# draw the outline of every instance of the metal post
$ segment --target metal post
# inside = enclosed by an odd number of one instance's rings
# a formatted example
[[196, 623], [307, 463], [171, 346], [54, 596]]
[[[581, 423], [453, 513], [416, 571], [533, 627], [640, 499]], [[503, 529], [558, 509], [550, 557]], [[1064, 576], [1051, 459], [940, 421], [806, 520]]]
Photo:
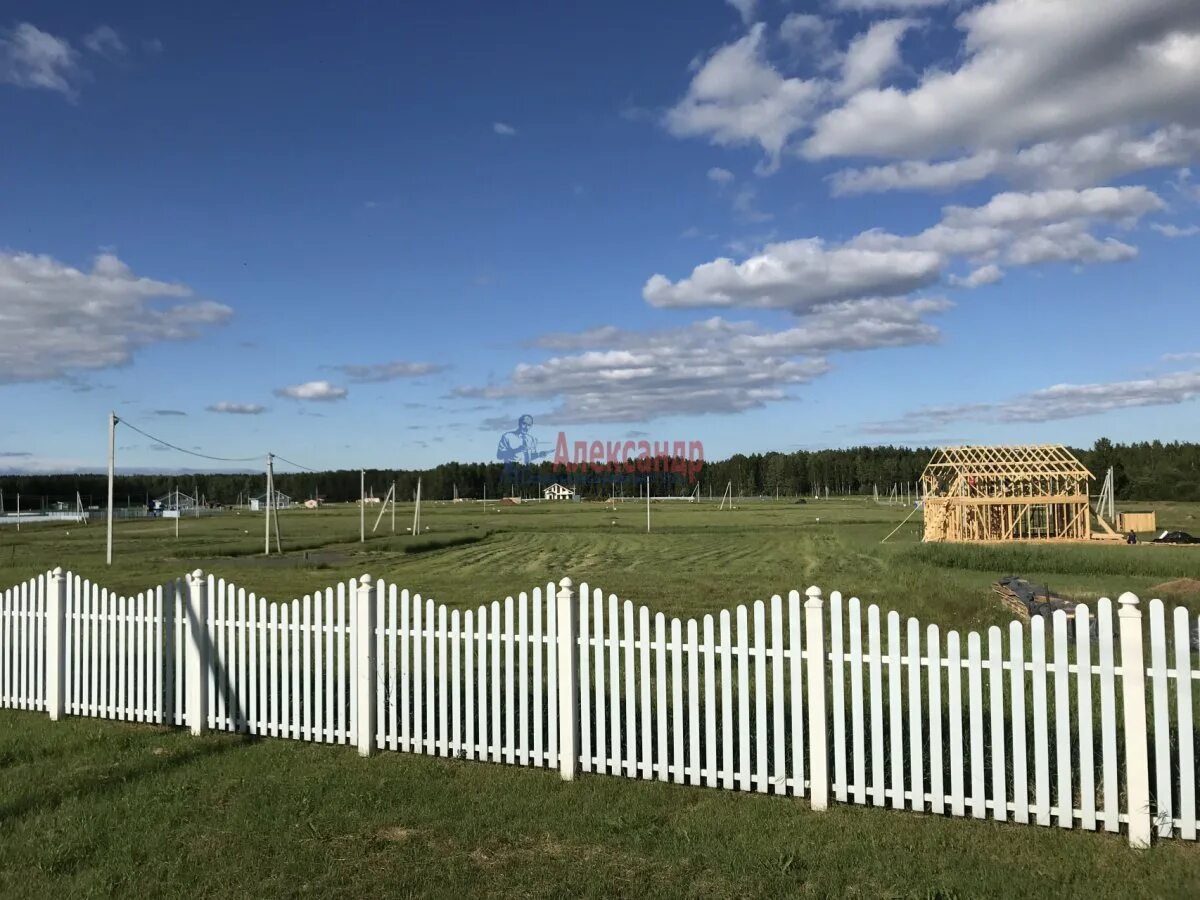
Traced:
[[650, 533], [651, 526], [650, 519], [650, 481], [649, 476], [647, 476], [646, 483], [646, 511], [647, 533]]
[[1129, 845], [1137, 849], [1149, 848], [1151, 841], [1148, 735], [1145, 696], [1145, 670], [1141, 613], [1138, 596], [1128, 592], [1120, 595], [1118, 614], [1120, 631], [1122, 700], [1124, 719], [1126, 787]]
[[360, 470], [360, 542], [365, 542], [365, 470]]
[[557, 643], [558, 687], [559, 765], [561, 778], [567, 781], [574, 780], [577, 771], [580, 736], [578, 649], [579, 607], [574, 598], [571, 578], [565, 577], [560, 581], [556, 599], [558, 628]]
[[112, 565], [113, 536], [113, 523], [114, 515], [113, 511], [114, 495], [115, 461], [115, 431], [118, 420], [114, 412], [110, 412], [108, 458], [108, 494], [106, 550], [106, 565]]

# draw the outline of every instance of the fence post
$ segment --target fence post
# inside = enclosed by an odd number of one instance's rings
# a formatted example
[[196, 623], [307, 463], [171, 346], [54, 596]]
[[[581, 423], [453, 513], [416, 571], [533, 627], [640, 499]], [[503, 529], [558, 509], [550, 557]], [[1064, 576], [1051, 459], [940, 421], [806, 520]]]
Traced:
[[1148, 738], [1145, 696], [1145, 670], [1143, 644], [1142, 615], [1139, 605], [1139, 599], [1134, 593], [1126, 592], [1120, 596], [1118, 613], [1120, 632], [1122, 687], [1122, 704], [1124, 717], [1125, 763], [1129, 846], [1140, 849], [1149, 847], [1151, 840], [1151, 824], [1149, 794]]
[[810, 805], [813, 810], [825, 810], [828, 805], [828, 761], [825, 692], [826, 669], [825, 665], [824, 606], [820, 588], [814, 585], [807, 588], [805, 606], [806, 628], [804, 651], [807, 659], [807, 689], [810, 787]]
[[[376, 741], [376, 707], [377, 687], [375, 649], [376, 613], [372, 577], [365, 573], [359, 580], [357, 590], [357, 633], [355, 638], [357, 659], [357, 742], [359, 756], [368, 757], [374, 753]], [[434, 673], [430, 672], [426, 676], [432, 679]]]
[[45, 705], [51, 721], [59, 721], [65, 709], [65, 611], [64, 575], [61, 567], [57, 567], [49, 574], [46, 610], [47, 619], [46, 676], [46, 692]]
[[557, 657], [558, 718], [559, 736], [559, 766], [562, 779], [568, 781], [575, 779], [578, 764], [580, 727], [578, 654], [579, 609], [574, 597], [571, 578], [565, 577], [560, 581], [557, 596]]
[[187, 577], [187, 599], [186, 692], [185, 701], [187, 721], [192, 734], [198, 736], [206, 732], [208, 725], [208, 676], [209, 658], [207, 585], [202, 571], [198, 568]]

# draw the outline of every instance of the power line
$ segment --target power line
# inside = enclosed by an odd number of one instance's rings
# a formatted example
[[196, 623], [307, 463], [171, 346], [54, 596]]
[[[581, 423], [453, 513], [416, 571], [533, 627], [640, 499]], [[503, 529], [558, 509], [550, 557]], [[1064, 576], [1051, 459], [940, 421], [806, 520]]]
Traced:
[[289, 460], [277, 454], [274, 454], [274, 458], [279, 461], [284, 463], [309, 472], [315, 473], [318, 471]]
[[122, 418], [117, 418], [117, 422], [126, 426], [145, 437], [169, 448], [188, 455], [210, 460], [224, 462], [251, 462], [259, 460], [260, 456], [241, 458], [235, 458], [221, 457], [186, 449], [148, 433]]

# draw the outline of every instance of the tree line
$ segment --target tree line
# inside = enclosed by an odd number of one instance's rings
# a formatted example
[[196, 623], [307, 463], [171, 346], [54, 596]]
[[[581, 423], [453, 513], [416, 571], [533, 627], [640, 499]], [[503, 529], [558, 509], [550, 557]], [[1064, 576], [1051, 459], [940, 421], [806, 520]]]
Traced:
[[[452, 498], [491, 499], [511, 495], [538, 496], [543, 486], [556, 482], [572, 487], [585, 498], [598, 499], [611, 495], [641, 496], [649, 477], [651, 496], [684, 496], [698, 489], [702, 498], [721, 496], [729, 485], [734, 496], [811, 497], [817, 495], [872, 495], [876, 487], [885, 496], [897, 484], [917, 482], [934, 448], [863, 446], [828, 450], [740, 454], [704, 464], [695, 481], [688, 480], [685, 461], [654, 461], [653, 471], [627, 474], [606, 467], [598, 473], [586, 467], [570, 472], [549, 463], [515, 469], [499, 463], [446, 463], [425, 470], [371, 469], [364, 474], [368, 492], [382, 498], [394, 482], [400, 502], [412, 500], [419, 478], [423, 497], [432, 501]], [[1114, 469], [1116, 494], [1119, 499], [1200, 501], [1200, 443], [1159, 441], [1118, 444], [1102, 437], [1091, 448], [1072, 450], [1100, 480], [1110, 466]], [[142, 506], [177, 489], [215, 504], [231, 505], [265, 494], [265, 476], [260, 472], [178, 474], [119, 474], [115, 480], [115, 505]], [[105, 506], [107, 491], [105, 474], [37, 474], [0, 476], [5, 510], [14, 511], [19, 492], [23, 509], [45, 508], [58, 501], [74, 505], [77, 492], [86, 506]], [[337, 470], [314, 473], [275, 472], [276, 488], [299, 502], [318, 496], [327, 502], [355, 501], [360, 495], [360, 470]]]

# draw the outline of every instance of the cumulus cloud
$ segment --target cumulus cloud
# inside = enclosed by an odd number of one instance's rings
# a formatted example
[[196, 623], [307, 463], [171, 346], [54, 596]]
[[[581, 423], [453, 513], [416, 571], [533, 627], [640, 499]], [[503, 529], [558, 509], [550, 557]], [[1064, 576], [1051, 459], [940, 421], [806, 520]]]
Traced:
[[1151, 223], [1150, 227], [1157, 232], [1165, 237], [1172, 238], [1178, 238], [1194, 236], [1200, 233], [1200, 226], [1195, 225], [1185, 226], [1179, 226], [1172, 224]]
[[341, 372], [353, 381], [365, 383], [380, 383], [405, 378], [412, 378], [437, 373], [445, 370], [448, 366], [427, 362], [393, 361], [379, 364], [346, 364], [330, 367]]
[[1151, 378], [1117, 382], [1081, 384], [1060, 384], [1018, 396], [1008, 401], [924, 407], [898, 420], [869, 423], [859, 430], [874, 434], [906, 433], [915, 429], [939, 428], [963, 420], [994, 422], [1039, 423], [1099, 414], [1121, 409], [1177, 405], [1200, 397], [1200, 370], [1173, 373]]
[[257, 415], [264, 412], [266, 408], [260, 404], [228, 402], [223, 401], [212, 404], [207, 407], [208, 411], [216, 413], [242, 415]]
[[1050, 223], [1073, 219], [1087, 218], [1132, 221], [1147, 213], [1165, 208], [1164, 202], [1154, 192], [1143, 186], [1125, 187], [1100, 187], [1083, 190], [1057, 190], [1025, 193], [1006, 192], [995, 195], [987, 204], [977, 207], [948, 206], [944, 211], [944, 223], [953, 227], [989, 226], [1008, 227]]
[[911, 91], [888, 87], [860, 92], [816, 120], [803, 151], [812, 158], [850, 155], [919, 158], [946, 154], [958, 148], [1009, 148], [1030, 142], [1069, 139], [1105, 128], [1152, 120], [1200, 124], [1196, 93], [1200, 77], [1200, 6], [1192, 0], [1092, 0], [1084, 6], [1074, 0], [997, 0], [964, 12], [958, 20], [966, 58], [956, 69], [930, 68]]
[[971, 288], [997, 283], [1003, 278], [1003, 272], [1000, 267], [994, 264], [987, 264], [977, 268], [964, 277], [951, 276], [949, 280], [953, 285]]
[[348, 394], [347, 388], [336, 386], [325, 380], [319, 380], [275, 389], [274, 394], [279, 397], [305, 401], [328, 402], [344, 399]]
[[83, 39], [83, 44], [90, 51], [106, 58], [115, 59], [125, 54], [127, 48], [117, 31], [108, 25], [101, 25], [88, 34]]
[[726, 0], [729, 6], [733, 7], [738, 13], [744, 24], [750, 25], [755, 19], [758, 4], [757, 0]]
[[846, 50], [842, 63], [842, 79], [837, 89], [840, 95], [849, 96], [867, 88], [876, 88], [887, 74], [901, 64], [900, 42], [906, 31], [916, 24], [912, 19], [893, 19], [875, 22], [864, 32], [853, 39]]
[[579, 332], [544, 335], [536, 344], [562, 354], [540, 363], [518, 365], [503, 384], [457, 389], [458, 396], [555, 401], [550, 418], [561, 423], [646, 421], [672, 415], [737, 413], [789, 398], [791, 388], [809, 382], [830, 370], [825, 354], [936, 343], [940, 333], [927, 318], [949, 308], [949, 302], [940, 298], [874, 298], [829, 304], [804, 317], [795, 327], [779, 331], [748, 322], [732, 322], [716, 316], [681, 328], [638, 333], [609, 326]]
[[788, 47], [795, 62], [819, 71], [826, 71], [839, 67], [843, 55], [835, 45], [833, 21], [814, 14], [804, 13], [789, 13], [779, 26], [779, 37]]
[[897, 296], [934, 282], [940, 275], [943, 260], [937, 253], [899, 248], [878, 250], [828, 246], [821, 238], [808, 238], [767, 245], [762, 252], [739, 263], [725, 257], [697, 266], [690, 275], [673, 282], [664, 275], [654, 274], [643, 287], [643, 298], [652, 305], [663, 307], [751, 307], [784, 309], [799, 313], [820, 304], [874, 295]]
[[0, 81], [20, 87], [51, 90], [69, 97], [75, 97], [76, 84], [82, 73], [78, 61], [78, 55], [68, 41], [41, 30], [29, 23], [20, 23], [13, 29], [0, 32]]
[[60, 379], [74, 372], [104, 369], [128, 364], [138, 349], [155, 343], [196, 338], [206, 327], [224, 323], [233, 313], [229, 307], [215, 302], [195, 299], [187, 286], [136, 275], [111, 252], [98, 255], [89, 271], [81, 271], [48, 256], [0, 251], [0, 360], [0, 383]]
[[492, 127], [495, 134], [503, 136], [513, 136], [517, 134], [516, 128], [509, 124], [504, 122], [497, 121], [493, 123]]
[[724, 185], [733, 181], [735, 177], [733, 173], [725, 168], [717, 167], [712, 167], [707, 172], [707, 178], [717, 184]]
[[776, 168], [788, 138], [805, 123], [820, 94], [821, 86], [818, 81], [784, 77], [767, 59], [765, 25], [761, 22], [752, 26], [747, 34], [733, 43], [719, 48], [698, 67], [683, 99], [666, 113], [663, 123], [670, 132], [679, 137], [707, 137], [712, 143], [725, 146], [758, 144], [767, 155], [766, 172]]

